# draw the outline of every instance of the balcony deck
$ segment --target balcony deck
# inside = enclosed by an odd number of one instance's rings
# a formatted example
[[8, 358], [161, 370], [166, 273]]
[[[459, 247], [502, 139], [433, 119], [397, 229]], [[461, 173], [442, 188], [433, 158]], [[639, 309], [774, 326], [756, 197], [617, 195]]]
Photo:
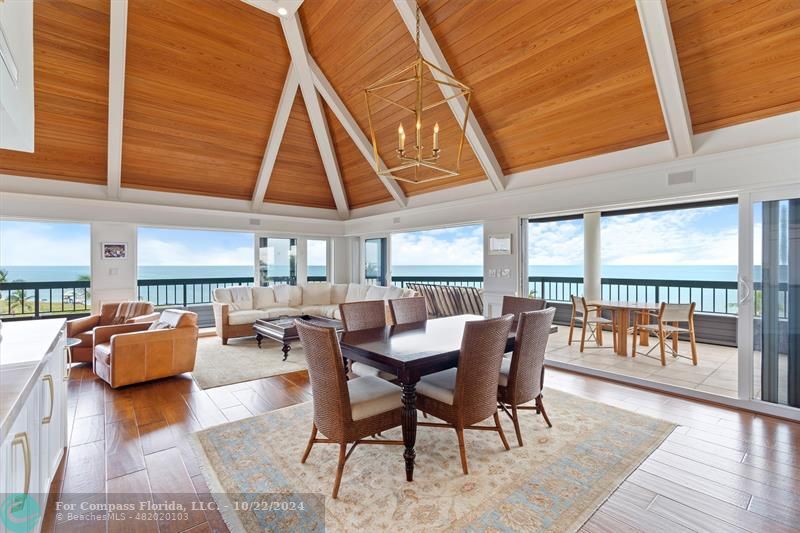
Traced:
[[[661, 367], [660, 360], [638, 354], [635, 358], [616, 355], [611, 347], [611, 338], [608, 334], [604, 339], [605, 346], [597, 348], [593, 341], [587, 343], [583, 353], [579, 351], [580, 328], [575, 328], [572, 346], [567, 345], [569, 326], [559, 326], [559, 331], [551, 336], [547, 350], [547, 359], [649, 380], [659, 383], [667, 384], [729, 397], [737, 397], [738, 355], [737, 348], [717, 345], [698, 343], [698, 366], [693, 366], [690, 360], [682, 357], [674, 358], [667, 354], [667, 366]], [[679, 341], [679, 354], [690, 354], [689, 342]], [[650, 347], [641, 347], [640, 351], [648, 351]], [[655, 339], [651, 339], [651, 348], [656, 343]], [[657, 356], [658, 348], [652, 354]]]

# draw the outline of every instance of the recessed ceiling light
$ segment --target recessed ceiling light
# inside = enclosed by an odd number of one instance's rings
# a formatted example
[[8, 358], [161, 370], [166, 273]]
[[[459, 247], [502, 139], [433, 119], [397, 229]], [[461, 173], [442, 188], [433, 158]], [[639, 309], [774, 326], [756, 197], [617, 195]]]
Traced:
[[288, 11], [287, 9], [283, 7], [279, 7], [277, 11], [279, 15], [284, 16], [288, 15]]

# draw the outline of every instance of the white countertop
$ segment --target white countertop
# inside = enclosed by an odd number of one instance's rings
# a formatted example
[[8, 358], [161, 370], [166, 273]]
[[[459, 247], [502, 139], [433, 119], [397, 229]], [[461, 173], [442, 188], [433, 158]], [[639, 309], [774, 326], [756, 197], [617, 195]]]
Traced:
[[45, 319], [3, 322], [0, 332], [0, 441], [4, 438], [21, 405], [20, 399], [24, 399], [31, 387], [34, 379], [41, 369], [45, 356], [54, 348], [60, 333], [65, 323], [65, 319]]

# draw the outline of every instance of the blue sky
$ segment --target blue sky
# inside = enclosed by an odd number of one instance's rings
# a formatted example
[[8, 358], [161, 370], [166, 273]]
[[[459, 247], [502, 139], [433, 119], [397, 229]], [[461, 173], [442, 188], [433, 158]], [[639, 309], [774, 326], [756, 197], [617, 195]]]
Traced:
[[[737, 261], [737, 205], [609, 217], [602, 219], [602, 251], [604, 265], [735, 265]], [[150, 228], [143, 227], [139, 229], [138, 248], [139, 265], [146, 266], [187, 265], [253, 265], [252, 233]], [[0, 265], [72, 266], [90, 264], [89, 225], [40, 222], [0, 221]], [[481, 225], [459, 227], [395, 234], [392, 238], [392, 257], [395, 265], [482, 265], [483, 229]], [[582, 220], [544, 224], [534, 224], [529, 226], [529, 256], [533, 265], [582, 265], [583, 235]], [[324, 247], [311, 245], [309, 249], [309, 264], [324, 265]], [[760, 231], [755, 231], [756, 240], [760, 237]]]

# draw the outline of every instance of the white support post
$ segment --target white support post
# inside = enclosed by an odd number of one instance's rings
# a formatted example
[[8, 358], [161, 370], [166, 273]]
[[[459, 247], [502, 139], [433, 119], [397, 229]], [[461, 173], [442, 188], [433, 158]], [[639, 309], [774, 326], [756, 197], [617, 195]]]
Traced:
[[332, 141], [323, 109], [314, 82], [309, 63], [309, 57], [303, 32], [299, 18], [295, 13], [289, 16], [281, 17], [281, 22], [294, 67], [298, 76], [299, 84], [308, 113], [316, 142], [336, 206], [337, 210], [342, 218], [347, 218], [349, 214], [349, 208]]
[[125, 69], [128, 0], [113, 0], [110, 6], [109, 76], [107, 155], [107, 194], [109, 199], [118, 199], [121, 186], [121, 169]]
[[[316, 87], [320, 94], [351, 138], [358, 149], [373, 169], [377, 167], [372, 145], [338, 95], [314, 60], [309, 55], [309, 63]], [[376, 174], [378, 178], [383, 184], [394, 199], [402, 207], [406, 207], [407, 199], [402, 189], [396, 181], [388, 177]], [[382, 168], [387, 168], [380, 156], [378, 162]]]
[[601, 253], [601, 217], [599, 212], [593, 212], [589, 213], [585, 213], [583, 218], [584, 224], [584, 296], [587, 301], [601, 299], [601, 268], [602, 264]]
[[252, 210], [257, 212], [263, 210], [264, 199], [290, 114], [298, 87], [298, 80], [294, 67], [290, 65], [268, 139], [252, 198]]
[[[486, 176], [491, 183], [495, 190], [505, 190], [504, 174], [475, 116], [470, 112], [466, 126], [465, 135]], [[421, 14], [420, 19], [420, 48], [424, 57], [442, 71], [453, 74], [425, 18]], [[448, 85], [438, 84], [444, 98], [449, 98], [448, 103], [459, 125], [467, 110], [466, 100], [462, 97], [453, 98], [459, 92], [454, 88]], [[395, 6], [412, 35], [416, 35], [416, 3], [412, 0], [394, 0]], [[442, 74], [431, 69], [432, 75], [438, 80], [447, 81]]]
[[652, 70], [668, 134], [677, 157], [691, 156], [694, 152], [692, 126], [667, 8], [666, 0], [635, 0]]

